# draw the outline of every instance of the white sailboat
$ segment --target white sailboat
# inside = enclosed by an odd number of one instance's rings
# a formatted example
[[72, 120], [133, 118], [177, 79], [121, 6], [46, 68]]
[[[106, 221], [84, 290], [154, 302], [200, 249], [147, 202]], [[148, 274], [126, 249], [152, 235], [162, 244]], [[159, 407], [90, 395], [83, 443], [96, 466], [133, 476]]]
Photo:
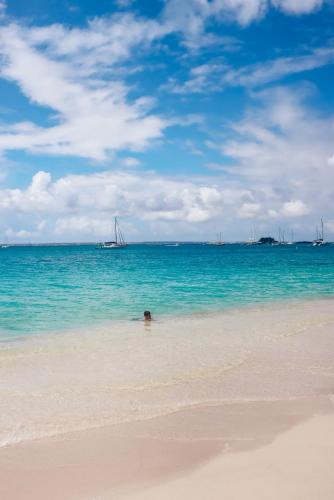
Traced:
[[117, 217], [115, 217], [114, 220], [114, 241], [112, 241], [104, 242], [101, 246], [102, 249], [111, 249], [124, 248], [128, 245], [127, 244], [124, 239], [123, 235], [118, 223]]
[[222, 239], [222, 233], [220, 232], [221, 233], [217, 233], [217, 237], [216, 241], [209, 242], [210, 245], [220, 246], [224, 246], [225, 244], [223, 240]]
[[290, 241], [287, 242], [287, 245], [293, 245], [294, 243], [294, 232], [295, 231], [291, 230], [291, 237]]
[[247, 245], [256, 245], [257, 243], [256, 235], [255, 233], [255, 229], [253, 225], [250, 236], [246, 242], [244, 243]]
[[324, 225], [322, 217], [321, 219], [321, 230], [319, 233], [318, 228], [317, 226], [316, 231], [316, 238], [313, 242], [313, 246], [321, 246], [325, 244], [324, 241]]

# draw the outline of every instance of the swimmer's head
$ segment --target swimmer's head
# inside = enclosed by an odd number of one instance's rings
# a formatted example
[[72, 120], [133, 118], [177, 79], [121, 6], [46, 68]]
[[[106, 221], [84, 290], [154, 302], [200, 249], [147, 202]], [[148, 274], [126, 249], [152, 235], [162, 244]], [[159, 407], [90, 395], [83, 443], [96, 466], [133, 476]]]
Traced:
[[144, 310], [144, 320], [150, 321], [152, 319], [150, 311], [146, 310], [145, 312]]

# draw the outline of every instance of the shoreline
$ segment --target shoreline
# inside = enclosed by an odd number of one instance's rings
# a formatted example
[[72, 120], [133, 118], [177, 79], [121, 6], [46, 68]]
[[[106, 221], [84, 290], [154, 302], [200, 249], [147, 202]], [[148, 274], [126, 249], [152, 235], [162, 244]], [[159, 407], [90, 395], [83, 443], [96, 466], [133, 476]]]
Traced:
[[[92, 333], [59, 335], [10, 346], [3, 351], [0, 367], [0, 388], [4, 411], [0, 415], [0, 436], [7, 445], [0, 448], [0, 497], [9, 500], [109, 500], [116, 499], [143, 500], [173, 498], [200, 500], [205, 497], [203, 487], [210, 491], [210, 499], [238, 500], [246, 496], [250, 500], [268, 499], [315, 500], [306, 495], [301, 481], [311, 466], [319, 472], [313, 486], [333, 493], [333, 482], [321, 473], [334, 465], [334, 439], [330, 433], [334, 426], [334, 320], [333, 299], [291, 302], [268, 307], [232, 310], [220, 314], [178, 319], [146, 325], [141, 322], [119, 326], [114, 332], [107, 329]], [[281, 487], [285, 480], [296, 494], [289, 497], [283, 488], [280, 496], [274, 496], [272, 481], [276, 478]], [[256, 496], [241, 490], [237, 472], [241, 466], [244, 488], [253, 486]], [[263, 467], [269, 466], [269, 476], [263, 477]], [[324, 493], [321, 500], [332, 499]], [[270, 476], [270, 470], [276, 470], [275, 477]], [[293, 484], [293, 474], [300, 479]], [[253, 472], [251, 477], [247, 472], [249, 466]]]
[[[265, 301], [258, 301], [250, 303], [246, 303], [230, 305], [220, 309], [191, 311], [186, 312], [166, 313], [153, 317], [153, 325], [157, 323], [159, 324], [179, 322], [185, 320], [189, 320], [218, 318], [227, 314], [246, 312], [257, 312], [265, 310], [273, 310], [285, 307], [289, 309], [294, 306], [306, 305], [318, 302], [334, 302], [334, 293], [328, 294], [309, 296], [272, 298]], [[103, 320], [96, 324], [91, 324], [83, 328], [83, 325], [79, 325], [60, 330], [39, 331], [36, 333], [17, 333], [11, 336], [9, 332], [3, 338], [0, 332], [0, 345], [21, 342], [28, 342], [35, 339], [50, 339], [62, 336], [77, 334], [89, 334], [92, 332], [100, 332], [113, 327], [133, 326], [135, 324], [142, 324], [144, 319], [140, 316], [135, 318], [113, 319]]]
[[[4, 447], [18, 442], [108, 426], [125, 422], [134, 422], [172, 414], [185, 408], [194, 408], [214, 404], [243, 401], [294, 399], [319, 393], [319, 389], [327, 391], [332, 388], [329, 373], [333, 368], [330, 354], [334, 349], [331, 331], [334, 327], [333, 299], [317, 301], [297, 301], [253, 308], [233, 309], [218, 314], [200, 315], [177, 318], [173, 321], [145, 323], [135, 322], [118, 324], [116, 330], [98, 329], [94, 332], [78, 332], [47, 336], [37, 336], [20, 343], [7, 343], [1, 353], [0, 374], [2, 381], [0, 392], [3, 406], [12, 419], [0, 415], [0, 442]], [[286, 382], [282, 385], [279, 381], [280, 377]]]

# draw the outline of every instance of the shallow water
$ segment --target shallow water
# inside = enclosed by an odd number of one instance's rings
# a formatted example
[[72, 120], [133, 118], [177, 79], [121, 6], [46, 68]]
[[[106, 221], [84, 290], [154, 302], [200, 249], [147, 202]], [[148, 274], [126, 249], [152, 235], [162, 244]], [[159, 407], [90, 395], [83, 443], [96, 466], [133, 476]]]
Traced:
[[11, 247], [0, 250], [0, 337], [8, 339], [18, 335], [28, 335], [43, 332], [67, 330], [76, 327], [96, 326], [110, 320], [139, 318], [143, 310], [150, 309], [158, 317], [199, 312], [218, 311], [233, 307], [292, 298], [322, 297], [334, 294], [334, 246], [315, 247], [291, 246], [264, 247], [239, 245], [226, 245], [222, 247], [197, 244], [182, 244], [175, 246], [138, 244], [117, 250], [96, 250], [94, 246], [22, 247]]
[[3, 342], [0, 351], [0, 446], [24, 440], [129, 421], [145, 419], [167, 414], [194, 405], [216, 404], [220, 402], [282, 399], [332, 393], [334, 374], [333, 354], [334, 350], [334, 314], [333, 301], [322, 299], [236, 309], [214, 314], [192, 315], [161, 320], [147, 325], [142, 322], [112, 321], [99, 327], [80, 329], [70, 332], [46, 335], [26, 336], [11, 342]]
[[[301, 397], [319, 392], [327, 394], [333, 389], [334, 311], [332, 299], [334, 288], [334, 247], [249, 247], [241, 245], [212, 246], [184, 244], [179, 246], [133, 245], [121, 250], [102, 251], [90, 246], [48, 247], [11, 247], [0, 251], [0, 446], [23, 440], [167, 414], [188, 406], [226, 401]], [[141, 321], [128, 321], [140, 317], [144, 309], [151, 309], [158, 320], [146, 325]]]

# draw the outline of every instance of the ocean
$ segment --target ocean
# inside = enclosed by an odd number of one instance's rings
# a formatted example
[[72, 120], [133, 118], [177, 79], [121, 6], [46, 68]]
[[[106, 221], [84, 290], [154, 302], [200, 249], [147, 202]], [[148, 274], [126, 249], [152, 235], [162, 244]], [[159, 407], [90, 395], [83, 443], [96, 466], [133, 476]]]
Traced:
[[[0, 250], [0, 446], [43, 437], [68, 434], [75, 431], [151, 418], [168, 414], [193, 405], [209, 405], [232, 401], [267, 400], [308, 396], [318, 392], [324, 394], [332, 392], [334, 311], [332, 298], [334, 290], [334, 246], [315, 247], [291, 246], [265, 247], [237, 245], [213, 246], [197, 244], [164, 245], [138, 244], [115, 250], [98, 250], [93, 246], [10, 247]], [[155, 320], [147, 324], [140, 320], [145, 309], [151, 310]]]
[[315, 298], [334, 294], [334, 245], [319, 247], [290, 245], [282, 246], [249, 246], [234, 244], [219, 246], [196, 244], [181, 244], [177, 246], [158, 244], [133, 244], [124, 249], [110, 250], [97, 250], [93, 245], [71, 246], [8, 247], [0, 250], [0, 338], [11, 338], [22, 335], [31, 335], [98, 325], [111, 320], [131, 320], [141, 318], [145, 309], [150, 309], [155, 317], [161, 317], [223, 310], [230, 308], [293, 298]]

